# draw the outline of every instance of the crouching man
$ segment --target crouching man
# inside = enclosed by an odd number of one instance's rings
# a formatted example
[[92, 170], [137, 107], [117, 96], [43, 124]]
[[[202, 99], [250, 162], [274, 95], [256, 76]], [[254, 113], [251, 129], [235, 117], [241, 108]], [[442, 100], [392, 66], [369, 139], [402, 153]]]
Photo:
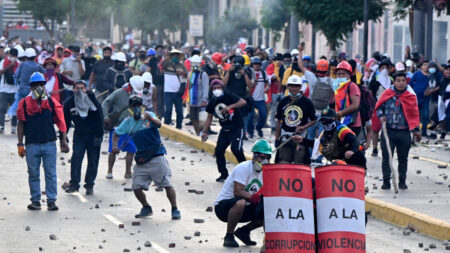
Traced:
[[[215, 203], [214, 202], [216, 216], [222, 221], [227, 223], [227, 231], [224, 240], [223, 247], [240, 247], [233, 236], [235, 236], [247, 245], [253, 246], [257, 244], [250, 239], [250, 232], [255, 229], [263, 226], [263, 208], [258, 192], [262, 186], [262, 165], [268, 164], [272, 153], [272, 149], [268, 141], [262, 139], [255, 142], [252, 148], [253, 156], [252, 160], [242, 162], [234, 168], [230, 175], [226, 180], [224, 186]], [[240, 228], [235, 231], [236, 225], [240, 222], [249, 222], [248, 224]]]
[[132, 138], [136, 146], [137, 150], [135, 157], [136, 164], [133, 169], [132, 186], [135, 195], [138, 200], [143, 206], [139, 214], [135, 215], [136, 218], [143, 218], [153, 214], [151, 206], [147, 202], [146, 197], [143, 190], [147, 190], [152, 181], [160, 188], [165, 188], [167, 196], [172, 207], [172, 219], [180, 219], [181, 216], [176, 203], [176, 194], [170, 180], [172, 174], [167, 160], [164, 156], [167, 152], [161, 141], [158, 128], [161, 127], [161, 123], [153, 112], [144, 112], [142, 98], [138, 95], [132, 95], [129, 99], [129, 110], [132, 115], [126, 118], [116, 129], [112, 141], [113, 145], [112, 152], [117, 155], [119, 152], [118, 144], [119, 136], [127, 134]]

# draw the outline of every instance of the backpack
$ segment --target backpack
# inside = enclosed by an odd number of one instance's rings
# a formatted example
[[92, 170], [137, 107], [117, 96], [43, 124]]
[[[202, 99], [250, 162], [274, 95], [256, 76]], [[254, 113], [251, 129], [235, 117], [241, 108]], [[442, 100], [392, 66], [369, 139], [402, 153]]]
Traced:
[[14, 85], [15, 83], [14, 72], [10, 70], [6, 70], [4, 73], [5, 83], [8, 85]]
[[109, 68], [115, 73], [114, 82], [113, 86], [118, 88], [120, 88], [116, 86], [117, 82], [119, 77], [122, 76], [124, 83], [124, 85], [127, 81], [126, 82], [125, 71], [126, 69], [122, 70], [124, 71], [119, 71], [113, 68], [113, 67]]
[[331, 81], [331, 77], [327, 77], [325, 81], [320, 81], [320, 79], [318, 79], [318, 81], [316, 85], [312, 94], [311, 99], [316, 110], [322, 110], [328, 107], [329, 101], [334, 92], [332, 86], [330, 85]]
[[360, 88], [361, 96], [359, 109], [362, 123], [369, 121], [371, 119], [375, 109], [376, 101], [376, 100], [371, 91], [364, 85], [356, 85]]

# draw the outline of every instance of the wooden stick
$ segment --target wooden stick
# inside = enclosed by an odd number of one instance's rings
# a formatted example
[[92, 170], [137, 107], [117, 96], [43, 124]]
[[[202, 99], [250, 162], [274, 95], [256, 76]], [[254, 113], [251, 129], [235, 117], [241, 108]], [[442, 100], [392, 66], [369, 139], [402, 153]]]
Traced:
[[387, 133], [386, 122], [383, 122], [383, 133], [385, 140], [388, 153], [389, 157], [389, 165], [391, 170], [391, 174], [394, 190], [394, 191], [397, 195], [398, 191], [398, 187], [397, 182], [396, 172], [393, 166], [393, 160], [390, 143], [389, 138]]

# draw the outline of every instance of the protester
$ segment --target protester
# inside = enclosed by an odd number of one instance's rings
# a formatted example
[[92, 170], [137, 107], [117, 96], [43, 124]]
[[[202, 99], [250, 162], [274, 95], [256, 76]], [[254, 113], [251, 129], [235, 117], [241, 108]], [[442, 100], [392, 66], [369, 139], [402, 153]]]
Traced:
[[154, 111], [160, 120], [164, 116], [165, 112], [164, 107], [164, 76], [159, 66], [161, 61], [162, 57], [161, 53], [164, 53], [162, 46], [157, 46], [156, 51], [152, 48], [147, 51], [147, 55], [149, 59], [147, 64], [150, 69], [150, 71], [154, 85], [156, 86], [157, 92], [157, 108], [154, 108]]
[[258, 121], [256, 125], [256, 130], [260, 139], [264, 136], [262, 129], [265, 125], [267, 120], [267, 116], [266, 97], [267, 99], [269, 89], [270, 89], [268, 76], [266, 72], [261, 69], [261, 61], [259, 57], [255, 57], [252, 59], [253, 77], [252, 76], [253, 83], [253, 87], [251, 93], [253, 100], [253, 107], [250, 112], [247, 116], [245, 120], [246, 130], [248, 134], [249, 138], [253, 138], [254, 134], [254, 130], [255, 126], [253, 121], [255, 116], [255, 109], [259, 110], [258, 111]]
[[275, 145], [278, 149], [275, 159], [275, 163], [295, 163], [310, 164], [310, 152], [305, 146], [299, 145], [297, 136], [301, 136], [305, 137], [307, 134], [307, 129], [316, 123], [316, 119], [314, 106], [311, 100], [302, 95], [302, 83], [299, 76], [293, 75], [287, 80], [288, 96], [282, 99], [278, 105], [276, 117], [277, 121], [275, 136]]
[[429, 61], [423, 61], [418, 66], [420, 70], [414, 73], [410, 81], [410, 85], [413, 89], [417, 97], [419, 110], [420, 110], [420, 121], [422, 125], [421, 129], [421, 133], [422, 137], [428, 137], [427, 132], [427, 128], [429, 120], [429, 113], [430, 97], [425, 95], [425, 92], [428, 87], [430, 74], [429, 71]]
[[251, 75], [246, 71], [244, 69], [245, 59], [241, 56], [234, 56], [233, 63], [225, 74], [223, 79], [223, 83], [226, 91], [244, 99], [247, 97], [247, 89], [253, 88], [254, 84], [253, 84]]
[[[0, 82], [0, 133], [3, 133], [5, 129], [5, 115], [7, 111], [9, 106], [12, 106], [15, 100], [15, 94], [18, 89], [15, 82], [14, 74], [19, 65], [19, 61], [17, 59], [18, 53], [18, 49], [12, 48], [9, 52], [5, 59], [0, 61], [0, 73], [1, 77]], [[16, 134], [17, 118], [14, 114], [11, 119], [11, 134]]]
[[[61, 151], [65, 153], [69, 152], [69, 148], [66, 141], [66, 125], [64, 119], [63, 110], [61, 105], [57, 100], [47, 96], [45, 89], [46, 82], [44, 76], [38, 72], [34, 72], [30, 78], [29, 85], [31, 92], [25, 98], [20, 101], [17, 112], [18, 124], [18, 153], [21, 158], [26, 157], [28, 169], [28, 179], [31, 196], [31, 204], [26, 207], [30, 210], [41, 210], [40, 172], [41, 162], [43, 163], [46, 186], [47, 206], [49, 211], [56, 211], [58, 208], [55, 203], [57, 199], [57, 185], [56, 164], [57, 160], [56, 135], [54, 128], [55, 123], [60, 131], [60, 145]], [[22, 141], [25, 135], [25, 147]]]
[[216, 180], [218, 182], [224, 182], [227, 178], [229, 174], [226, 167], [225, 152], [228, 146], [231, 144], [231, 150], [238, 162], [242, 162], [246, 160], [244, 155], [242, 139], [244, 135], [243, 124], [243, 117], [240, 108], [246, 105], [246, 101], [231, 93], [224, 91], [224, 87], [222, 81], [215, 79], [211, 84], [211, 91], [213, 95], [206, 108], [206, 112], [208, 113], [208, 117], [204, 125], [202, 136], [202, 141], [207, 141], [207, 132], [211, 124], [213, 116], [218, 117], [221, 128], [215, 149], [215, 153], [217, 165], [220, 175]]
[[143, 104], [147, 111], [155, 112], [153, 111], [157, 109], [158, 104], [157, 100], [157, 89], [155, 85], [153, 84], [153, 80], [152, 76], [150, 72], [146, 72], [142, 74], [142, 78], [144, 82], [144, 86], [142, 95], [143, 103]]
[[44, 75], [47, 83], [46, 83], [45, 87], [47, 94], [55, 99], [62, 105], [66, 97], [63, 91], [65, 90], [64, 84], [72, 86], [74, 85], [74, 81], [73, 81], [63, 74], [56, 72], [57, 62], [52, 58], [47, 58], [43, 65], [46, 71]]
[[[85, 73], [86, 69], [84, 60], [82, 60], [82, 57], [80, 53], [80, 47], [78, 46], [70, 46], [72, 52], [71, 56], [64, 59], [60, 67], [61, 74], [66, 75], [69, 79], [73, 81], [80, 80], [81, 78]], [[73, 90], [72, 92], [73, 87], [69, 85], [65, 85], [64, 97], [68, 98], [69, 97], [73, 95]]]
[[84, 54], [82, 54], [82, 59], [85, 63], [85, 71], [84, 75], [82, 75], [81, 79], [87, 82], [88, 82], [94, 66], [97, 61], [97, 58], [94, 57], [94, 53], [93, 48], [92, 46], [87, 46], [84, 51]]
[[[406, 179], [408, 156], [411, 145], [411, 136], [410, 132], [411, 130], [416, 141], [420, 141], [421, 137], [419, 126], [420, 122], [419, 111], [416, 96], [413, 91], [408, 85], [406, 81], [406, 74], [402, 73], [398, 73], [395, 77], [393, 86], [385, 90], [376, 104], [377, 115], [382, 123], [386, 125], [387, 135], [389, 139], [390, 149], [392, 155], [394, 154], [394, 150], [397, 149], [399, 180], [399, 188], [404, 190], [408, 189], [406, 183]], [[390, 189], [391, 169], [389, 165], [389, 155], [384, 134], [381, 137], [383, 182], [382, 189]]]
[[283, 88], [281, 84], [280, 72], [280, 68], [282, 64], [280, 56], [279, 55], [274, 57], [273, 61], [267, 66], [266, 71], [267, 75], [270, 80], [270, 94], [271, 94], [269, 107], [270, 109], [270, 119], [269, 119], [271, 131], [272, 135], [275, 131], [276, 125], [276, 119], [275, 117], [277, 109], [278, 104], [283, 97]]
[[141, 48], [138, 53], [137, 57], [129, 63], [129, 68], [131, 72], [135, 75], [140, 75], [144, 72], [141, 72], [141, 66], [145, 66], [146, 58], [146, 52], [145, 48]]
[[[239, 163], [233, 170], [225, 182], [221, 192], [214, 203], [216, 216], [222, 221], [227, 223], [227, 229], [223, 245], [225, 247], [240, 247], [233, 236], [235, 236], [242, 241], [245, 245], [253, 246], [257, 243], [251, 240], [250, 235], [251, 231], [262, 226], [264, 217], [264, 211], [260, 197], [257, 193], [261, 188], [263, 184], [262, 179], [262, 166], [269, 163], [272, 153], [272, 149], [268, 141], [263, 139], [255, 142], [252, 148], [253, 156], [252, 160]], [[248, 224], [235, 230], [238, 223], [245, 223], [249, 222]]]
[[119, 52], [114, 55], [114, 62], [113, 66], [108, 68], [105, 73], [103, 83], [105, 85], [104, 89], [109, 91], [110, 95], [115, 90], [123, 88], [121, 87], [129, 82], [131, 77], [133, 76], [132, 72], [126, 67], [126, 57], [124, 53]]
[[[129, 116], [128, 103], [129, 96], [135, 94], [142, 94], [144, 85], [143, 77], [137, 76], [133, 76], [130, 80], [130, 82], [123, 86], [123, 88], [115, 90], [111, 95], [106, 98], [102, 105], [104, 119], [105, 129], [109, 131], [109, 150], [107, 179], [113, 179], [113, 168], [116, 158], [116, 153], [112, 152], [112, 137], [114, 132], [114, 128], [119, 126], [123, 120]], [[127, 152], [125, 159], [126, 169], [124, 178], [129, 179], [132, 177], [131, 170], [132, 161], [135, 153], [136, 153], [136, 147], [131, 137], [127, 135], [124, 135], [119, 138], [119, 150]]]
[[81, 174], [81, 168], [85, 153], [87, 153], [87, 168], [85, 176], [85, 183], [86, 195], [92, 195], [94, 184], [97, 174], [100, 156], [100, 150], [104, 132], [103, 127], [104, 122], [102, 108], [92, 91], [87, 91], [87, 84], [82, 80], [76, 80], [73, 90], [75, 95], [67, 99], [64, 103], [64, 116], [68, 132], [73, 121], [74, 128], [71, 164], [71, 178], [69, 187], [65, 191], [68, 193], [78, 192], [80, 186]]
[[108, 95], [107, 93], [100, 96], [100, 94], [104, 93], [105, 91], [109, 90], [109, 84], [105, 83], [105, 79], [104, 79], [106, 71], [112, 66], [113, 68], [114, 62], [111, 58], [112, 53], [112, 49], [109, 47], [104, 47], [102, 53], [103, 51], [103, 58], [95, 63], [92, 69], [92, 71], [89, 77], [88, 89], [91, 90], [95, 88], [95, 93], [98, 97], [97, 98], [101, 104]]
[[444, 122], [445, 127], [441, 134], [440, 139], [445, 141], [445, 137], [447, 133], [450, 133], [450, 64], [446, 64], [444, 71], [444, 75], [442, 79], [440, 81], [439, 102], [438, 109], [438, 114], [439, 122]]
[[206, 107], [208, 103], [209, 87], [209, 79], [207, 74], [201, 68], [201, 59], [199, 55], [195, 55], [190, 58], [191, 70], [188, 75], [187, 86], [185, 91], [183, 95], [183, 100], [189, 104], [190, 118], [192, 121], [194, 129], [196, 135], [200, 135], [200, 124], [199, 117], [200, 111]]

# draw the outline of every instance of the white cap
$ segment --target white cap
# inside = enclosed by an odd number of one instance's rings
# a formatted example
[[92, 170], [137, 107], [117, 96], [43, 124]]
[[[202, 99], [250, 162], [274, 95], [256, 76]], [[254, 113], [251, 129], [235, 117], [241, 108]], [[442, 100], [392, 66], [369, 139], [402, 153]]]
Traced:
[[152, 76], [150, 72], [144, 72], [142, 75], [142, 77], [143, 81], [149, 83], [153, 83], [152, 80]]
[[294, 55], [298, 55], [299, 53], [299, 51], [297, 49], [293, 49], [290, 54], [292, 55], [290, 56]]
[[413, 61], [408, 59], [406, 62], [406, 66], [408, 67], [412, 67], [413, 65]]
[[287, 85], [291, 84], [298, 85], [302, 85], [301, 79], [300, 77], [296, 75], [293, 75], [289, 77], [287, 81]]
[[122, 52], [118, 52], [114, 54], [114, 58], [113, 60], [121, 61], [122, 62], [126, 62], [126, 57], [124, 53]]
[[198, 63], [200, 64], [202, 59], [201, 58], [200, 56], [196, 55], [195, 55], [191, 57], [190, 60], [191, 63]]
[[137, 75], [130, 77], [130, 83], [134, 91], [139, 94], [142, 94], [144, 86], [144, 80], [141, 76]]
[[395, 70], [398, 71], [403, 71], [405, 70], [405, 66], [403, 62], [397, 62], [395, 65]]
[[35, 57], [36, 55], [36, 51], [32, 48], [27, 48], [25, 51], [25, 56], [28, 58]]

